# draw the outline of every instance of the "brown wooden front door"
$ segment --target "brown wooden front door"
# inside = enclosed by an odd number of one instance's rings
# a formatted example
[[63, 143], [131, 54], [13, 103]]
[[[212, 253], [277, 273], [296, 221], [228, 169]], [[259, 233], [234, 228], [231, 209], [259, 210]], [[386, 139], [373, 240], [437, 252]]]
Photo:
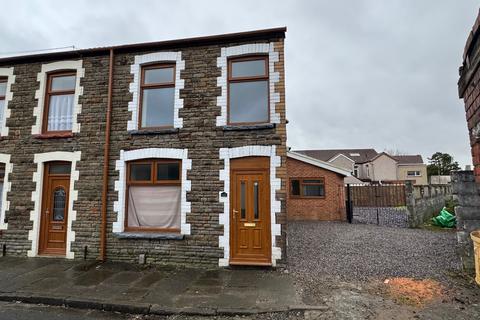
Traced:
[[67, 162], [55, 162], [45, 164], [45, 175], [43, 189], [39, 249], [39, 254], [50, 255], [66, 255], [66, 250], [67, 225], [68, 213], [69, 186], [70, 184], [70, 170], [71, 164]]
[[230, 264], [245, 265], [271, 265], [271, 241], [270, 218], [270, 194], [269, 171], [269, 158], [265, 157], [249, 157], [232, 160], [231, 165], [231, 189], [230, 238]]

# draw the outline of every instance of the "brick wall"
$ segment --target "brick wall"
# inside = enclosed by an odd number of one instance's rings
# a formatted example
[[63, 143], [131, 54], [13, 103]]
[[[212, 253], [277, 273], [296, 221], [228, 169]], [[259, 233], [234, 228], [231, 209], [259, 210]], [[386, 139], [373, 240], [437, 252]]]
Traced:
[[[179, 48], [168, 48], [168, 51], [181, 51], [185, 66], [181, 73], [185, 88], [180, 90], [180, 97], [183, 101], [183, 108], [179, 109], [179, 117], [183, 119], [183, 126], [176, 131], [153, 134], [136, 134], [127, 131], [127, 122], [133, 118], [127, 106], [133, 97], [129, 87], [133, 80], [131, 68], [136, 56], [158, 51], [159, 50], [126, 51], [116, 54], [114, 61], [113, 102], [107, 213], [107, 260], [135, 262], [140, 254], [146, 254], [148, 262], [212, 266], [217, 266], [224, 250], [219, 246], [219, 236], [223, 234], [223, 227], [219, 222], [219, 215], [223, 210], [223, 205], [219, 200], [219, 193], [224, 187], [218, 176], [224, 165], [218, 154], [221, 148], [233, 148], [249, 145], [274, 146], [281, 162], [275, 173], [282, 187], [276, 191], [276, 197], [280, 202], [280, 210], [276, 215], [276, 223], [281, 225], [281, 234], [276, 237], [275, 246], [281, 248], [282, 260], [276, 263], [285, 261], [286, 209], [285, 193], [286, 183], [286, 135], [283, 37], [275, 37], [240, 42], [189, 46], [183, 45]], [[31, 199], [36, 186], [31, 177], [37, 169], [33, 154], [54, 151], [81, 151], [81, 160], [77, 164], [79, 178], [75, 185], [79, 199], [73, 203], [78, 216], [72, 227], [76, 237], [71, 246], [77, 260], [83, 258], [83, 248], [88, 246], [88, 258], [96, 258], [99, 251], [100, 215], [102, 186], [103, 154], [108, 84], [108, 54], [104, 52], [82, 56], [85, 74], [80, 83], [84, 90], [79, 102], [83, 107], [77, 119], [82, 129], [71, 138], [41, 139], [32, 135], [32, 127], [35, 123], [33, 111], [37, 103], [35, 92], [39, 87], [37, 76], [43, 63], [55, 62], [46, 60], [2, 65], [0, 67], [14, 67], [15, 82], [12, 86], [13, 100], [8, 104], [12, 112], [7, 124], [10, 129], [8, 136], [0, 138], [0, 153], [10, 154], [13, 170], [9, 177], [13, 187], [9, 193], [8, 228], [0, 234], [0, 243], [7, 244], [7, 254], [25, 256], [33, 244], [27, 235], [32, 228], [30, 213], [34, 208], [34, 203]], [[145, 240], [119, 239], [112, 232], [113, 223], [117, 221], [117, 214], [113, 206], [118, 199], [114, 184], [119, 178], [119, 173], [116, 169], [116, 161], [120, 159], [120, 151], [136, 150], [142, 148], [165, 148], [188, 149], [188, 157], [192, 162], [192, 168], [187, 173], [187, 179], [191, 181], [191, 191], [187, 193], [187, 200], [191, 205], [191, 211], [186, 218], [192, 232], [182, 240]], [[276, 104], [276, 111], [280, 117], [280, 122], [274, 126], [250, 130], [226, 130], [215, 122], [221, 111], [216, 99], [221, 95], [221, 89], [216, 82], [222, 71], [217, 66], [217, 59], [221, 54], [221, 47], [239, 45], [247, 43], [271, 43], [280, 56], [273, 69], [279, 74], [279, 81], [274, 84], [280, 100]]]
[[345, 196], [344, 177], [338, 174], [303, 162], [295, 159], [288, 158], [287, 163], [287, 168], [288, 178], [325, 178], [325, 199], [299, 199], [291, 198], [289, 192], [287, 198], [287, 206], [288, 220], [323, 220], [327, 221], [346, 220], [345, 201]]
[[458, 205], [455, 210], [457, 217], [457, 237], [459, 245], [459, 251], [462, 263], [465, 269], [471, 269], [473, 265], [473, 248], [472, 241], [469, 236], [469, 232], [480, 228], [480, 204], [479, 200], [480, 170], [480, 73], [479, 69], [480, 63], [480, 13], [467, 39], [463, 57], [464, 61], [460, 69], [460, 78], [458, 83], [459, 97], [464, 100], [467, 124], [471, 148], [472, 157], [474, 168], [473, 175], [468, 171], [453, 173], [452, 180], [454, 197], [458, 200]]
[[477, 68], [480, 63], [480, 50], [478, 38], [480, 22], [480, 15], [476, 21], [471, 32], [468, 37], [463, 56], [464, 60], [463, 64], [460, 68], [460, 77], [458, 85], [460, 98], [464, 100], [466, 117], [472, 156], [474, 167], [474, 172], [477, 183], [480, 183], [480, 72], [477, 71]]

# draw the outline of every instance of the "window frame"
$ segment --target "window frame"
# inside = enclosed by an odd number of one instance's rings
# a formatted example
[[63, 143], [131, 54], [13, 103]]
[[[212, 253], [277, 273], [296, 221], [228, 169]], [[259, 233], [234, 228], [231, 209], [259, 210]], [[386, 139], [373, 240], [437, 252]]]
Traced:
[[[182, 159], [164, 159], [153, 158], [149, 159], [141, 159], [129, 161], [125, 164], [127, 164], [125, 187], [125, 205], [124, 232], [157, 232], [180, 233], [181, 229], [179, 228], [167, 228], [145, 227], [129, 227], [128, 224], [129, 187], [131, 186], [178, 186], [182, 186]], [[179, 169], [179, 176], [178, 180], [157, 180], [157, 163], [178, 163]], [[132, 164], [151, 164], [151, 173], [150, 180], [136, 181], [130, 179], [131, 167]]]
[[[233, 57], [229, 57], [227, 61], [227, 99], [226, 103], [227, 109], [227, 125], [252, 125], [269, 123], [271, 122], [270, 109], [270, 85], [269, 62], [269, 54], [256, 54], [254, 55], [239, 56]], [[246, 122], [231, 122], [230, 117], [230, 83], [238, 83], [259, 81], [260, 80], [267, 81], [267, 115], [268, 117], [266, 121]], [[233, 63], [237, 62], [248, 61], [252, 61], [255, 60], [264, 60], [265, 64], [265, 75], [261, 76], [241, 77], [232, 77], [232, 67]]]
[[[167, 129], [174, 128], [174, 122], [170, 125], [165, 126], [143, 127], [142, 125], [143, 103], [143, 99], [144, 89], [172, 88], [175, 90], [176, 82], [176, 62], [164, 62], [160, 63], [153, 63], [141, 65], [140, 87], [139, 100], [138, 125], [138, 130], [144, 130]], [[173, 81], [171, 82], [159, 83], [145, 84], [145, 74], [146, 70], [171, 68], [173, 67]], [[175, 97], [174, 95], [173, 107], [173, 111], [175, 114]], [[172, 120], [175, 121], [175, 115]]]
[[[421, 177], [422, 175], [420, 170], [407, 170], [407, 177]], [[414, 175], [410, 175], [409, 172], [414, 172]], [[418, 172], [418, 176], [417, 174]]]
[[[289, 179], [289, 194], [291, 198], [296, 199], [325, 199], [326, 197], [326, 189], [325, 178], [323, 177], [293, 177]], [[305, 185], [323, 185], [324, 192], [323, 196], [309, 196], [303, 195], [303, 186]], [[292, 192], [292, 181], [296, 181], [294, 180], [298, 180], [299, 182], [300, 191], [300, 195], [294, 195]], [[307, 183], [303, 182], [306, 180], [320, 180], [321, 182], [320, 184], [318, 183]]]
[[51, 87], [52, 85], [52, 79], [56, 77], [71, 76], [75, 76], [75, 82], [77, 79], [77, 70], [55, 70], [57, 71], [50, 72], [46, 74], [47, 79], [45, 91], [44, 106], [42, 126], [42, 134], [52, 134], [52, 135], [73, 133], [72, 132], [73, 127], [71, 130], [49, 131], [48, 128], [48, 116], [49, 112], [51, 96], [62, 95], [75, 95], [76, 91], [76, 84], [72, 90], [64, 90], [52, 91]]
[[[0, 162], [0, 183], [3, 183], [5, 178], [6, 172], [6, 163], [2, 162]], [[0, 194], [0, 198], [2, 196], [1, 192]], [[0, 205], [0, 209], [1, 211], [1, 207]]]
[[[0, 79], [0, 83], [5, 83], [8, 88], [8, 77], [1, 76]], [[7, 91], [4, 96], [0, 95], [0, 100], [4, 100], [6, 99], [6, 95]]]
[[[5, 110], [6, 96], [8, 88], [8, 77], [1, 76], [0, 79], [0, 83], [5, 83], [6, 85], [6, 90], [5, 95], [0, 95], [0, 101], [4, 101], [4, 110], [2, 111], [3, 113], [0, 117], [1, 119], [5, 114]], [[2, 129], [3, 125], [3, 123], [0, 123], [0, 129]], [[5, 126], [6, 124], [6, 118], [5, 120]]]

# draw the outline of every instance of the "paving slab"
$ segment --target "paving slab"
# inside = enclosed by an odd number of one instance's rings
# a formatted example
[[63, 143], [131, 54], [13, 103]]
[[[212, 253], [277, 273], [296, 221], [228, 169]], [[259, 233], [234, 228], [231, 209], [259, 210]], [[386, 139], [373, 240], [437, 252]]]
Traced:
[[10, 258], [0, 258], [0, 273], [5, 281], [0, 281], [0, 300], [12, 301], [16, 300], [34, 303], [43, 303], [76, 307], [104, 309], [122, 312], [135, 311], [142, 313], [165, 314], [196, 314], [200, 315], [223, 314], [248, 314], [264, 310], [287, 310], [289, 306], [297, 304], [297, 299], [292, 281], [282, 273], [263, 269], [223, 269], [213, 270], [167, 267], [148, 267], [136, 265], [108, 263], [102, 264], [92, 261], [69, 261], [54, 259], [26, 259]]

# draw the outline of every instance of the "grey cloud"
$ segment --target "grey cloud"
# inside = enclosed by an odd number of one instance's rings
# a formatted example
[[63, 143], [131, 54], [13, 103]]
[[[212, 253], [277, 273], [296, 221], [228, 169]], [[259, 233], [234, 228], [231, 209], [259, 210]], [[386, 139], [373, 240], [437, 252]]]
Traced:
[[351, 0], [269, 1], [245, 0], [240, 2], [220, 1], [158, 1], [92, 0], [68, 2], [32, 0], [28, 2], [2, 1], [3, 12], [9, 12], [8, 22], [0, 32], [1, 52], [73, 45], [87, 47], [167, 39], [232, 32], [287, 25], [288, 29], [286, 43], [287, 116], [290, 121], [288, 128], [288, 144], [294, 148], [315, 148], [374, 147], [378, 149], [398, 149], [413, 153], [420, 153], [426, 157], [437, 151], [450, 152], [463, 164], [471, 163], [463, 104], [458, 98], [456, 85], [464, 44], [478, 11], [476, 0], [422, 0]]

